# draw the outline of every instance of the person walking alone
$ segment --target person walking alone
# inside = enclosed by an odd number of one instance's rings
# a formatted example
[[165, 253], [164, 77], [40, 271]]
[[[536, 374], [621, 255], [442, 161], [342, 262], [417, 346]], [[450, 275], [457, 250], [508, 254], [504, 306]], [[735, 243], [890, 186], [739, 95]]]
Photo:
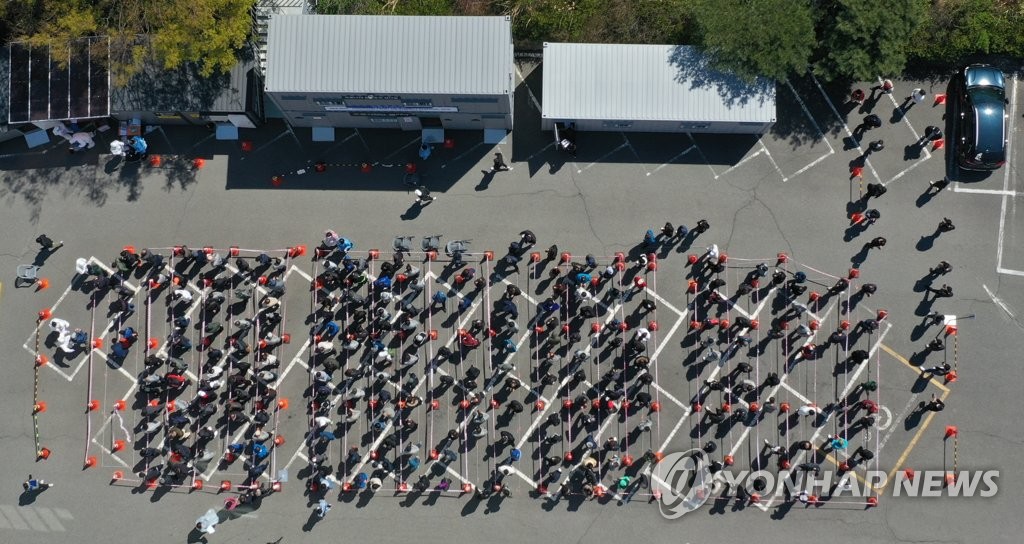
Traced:
[[44, 491], [53, 486], [53, 484], [44, 480], [34, 478], [33, 475], [29, 474], [28, 478], [23, 484], [23, 488], [25, 492], [31, 493]]
[[501, 171], [508, 171], [512, 169], [505, 163], [502, 152], [496, 152], [494, 155], [492, 168], [491, 168], [490, 172], [493, 173]]
[[56, 244], [45, 234], [40, 234], [35, 240], [41, 247], [41, 249], [49, 253], [52, 253], [64, 246], [64, 241], [60, 241]]
[[417, 204], [422, 206], [430, 203], [434, 201], [436, 197], [432, 197], [430, 190], [424, 186], [420, 186], [415, 189], [415, 194], [417, 198], [414, 204]]

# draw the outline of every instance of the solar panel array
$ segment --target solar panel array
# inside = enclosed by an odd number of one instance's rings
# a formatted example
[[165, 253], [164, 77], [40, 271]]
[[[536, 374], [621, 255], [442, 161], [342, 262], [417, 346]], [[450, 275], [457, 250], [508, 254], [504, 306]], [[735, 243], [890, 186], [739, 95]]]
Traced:
[[33, 47], [23, 42], [10, 44], [10, 85], [8, 123], [14, 123], [104, 117], [110, 114], [108, 61], [109, 57], [108, 39], [104, 37], [88, 37], [71, 42], [70, 61], [65, 63], [48, 47]]

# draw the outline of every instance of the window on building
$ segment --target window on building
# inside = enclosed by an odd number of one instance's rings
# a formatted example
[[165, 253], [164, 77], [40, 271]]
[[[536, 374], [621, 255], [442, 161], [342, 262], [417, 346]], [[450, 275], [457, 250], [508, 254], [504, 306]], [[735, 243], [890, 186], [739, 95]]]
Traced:
[[633, 121], [605, 121], [601, 124], [605, 128], [628, 128], [633, 125]]
[[500, 99], [496, 97], [474, 97], [468, 96], [466, 97], [452, 97], [450, 102], [457, 103], [497, 103]]
[[394, 117], [370, 117], [369, 119], [371, 123], [380, 124], [393, 124], [398, 123], [398, 118]]
[[307, 95], [280, 95], [280, 100], [291, 101], [303, 101], [307, 99]]
[[432, 99], [402, 99], [402, 105], [406, 107], [429, 107], [433, 106]]
[[681, 123], [679, 128], [685, 130], [693, 130], [706, 129], [710, 127], [710, 123]]

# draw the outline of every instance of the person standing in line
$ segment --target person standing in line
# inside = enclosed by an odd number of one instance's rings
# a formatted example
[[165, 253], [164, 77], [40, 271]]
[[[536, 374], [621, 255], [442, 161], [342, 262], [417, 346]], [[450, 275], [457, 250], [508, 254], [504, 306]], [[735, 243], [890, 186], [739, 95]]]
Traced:
[[929, 184], [929, 189], [928, 191], [930, 194], [933, 189], [936, 195], [949, 185], [950, 181], [947, 176], [941, 179], [932, 181]]
[[940, 128], [937, 126], [932, 125], [926, 127], [924, 134], [921, 138], [918, 143], [919, 146], [923, 146], [927, 144], [928, 141], [935, 141], [939, 140], [943, 138], [943, 134]]
[[922, 369], [922, 375], [945, 376], [950, 373], [951, 369], [951, 365], [948, 363], [943, 363], [942, 365], [925, 368]]
[[938, 225], [937, 230], [940, 232], [949, 232], [955, 229], [955, 226], [952, 221], [948, 218], [943, 218]]
[[216, 510], [210, 508], [205, 514], [196, 520], [195, 530], [205, 534], [214, 534], [216, 525], [219, 523], [219, 517]]
[[870, 142], [867, 151], [865, 152], [865, 156], [873, 153], [882, 151], [884, 148], [884, 140], [881, 139]]
[[323, 519], [333, 506], [324, 499], [319, 499], [317, 507], [317, 514], [320, 519]]
[[915, 88], [910, 96], [907, 100], [908, 104], [906, 109], [909, 110], [914, 104], [918, 104], [922, 103], [927, 95], [926, 91], [920, 88]]
[[886, 238], [880, 236], [871, 240], [868, 244], [869, 248], [879, 249], [885, 246], [887, 242]]
[[881, 184], [871, 183], [867, 183], [866, 190], [864, 200], [866, 201], [872, 197], [877, 198], [881, 197], [887, 192], [887, 188]]
[[952, 271], [952, 265], [946, 261], [942, 261], [935, 267], [929, 269], [929, 276], [937, 276], [946, 274]]
[[931, 396], [931, 399], [924, 407], [925, 410], [936, 412], [942, 411], [945, 407], [944, 401], [933, 393]]

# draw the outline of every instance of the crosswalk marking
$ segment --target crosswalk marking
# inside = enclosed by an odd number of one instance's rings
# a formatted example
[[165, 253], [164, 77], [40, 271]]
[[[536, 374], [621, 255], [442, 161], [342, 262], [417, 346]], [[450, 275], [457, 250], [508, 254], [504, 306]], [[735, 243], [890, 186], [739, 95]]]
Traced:
[[63, 532], [65, 529], [56, 516], [49, 508], [38, 508], [37, 511], [40, 516], [50, 529], [51, 530], [57, 532]]
[[8, 505], [0, 505], [0, 510], [10, 523], [13, 528], [17, 530], [28, 530], [29, 527], [18, 512], [14, 506]]

